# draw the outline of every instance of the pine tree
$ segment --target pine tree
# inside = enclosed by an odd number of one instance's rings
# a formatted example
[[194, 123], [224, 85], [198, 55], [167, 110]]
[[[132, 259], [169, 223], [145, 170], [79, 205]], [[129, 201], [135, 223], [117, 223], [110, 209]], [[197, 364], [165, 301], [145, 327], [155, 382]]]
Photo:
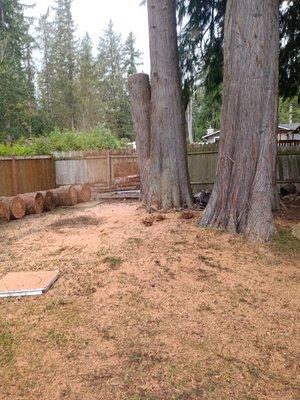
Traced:
[[56, 0], [53, 41], [52, 45], [51, 54], [53, 69], [52, 104], [53, 108], [52, 110], [54, 119], [58, 126], [73, 129], [75, 128], [76, 100], [75, 88], [76, 66], [76, 44], [74, 36], [75, 31], [74, 24], [71, 12], [71, 8], [72, 0]]
[[45, 128], [51, 129], [54, 125], [52, 120], [53, 98], [53, 91], [52, 91], [54, 75], [53, 60], [52, 54], [53, 48], [53, 36], [54, 30], [53, 23], [49, 19], [50, 11], [49, 8], [44, 16], [43, 14], [39, 20], [38, 31], [38, 45], [42, 55], [42, 66], [39, 72], [38, 77], [39, 103], [41, 116], [44, 122]]
[[31, 51], [33, 40], [29, 33], [29, 24], [24, 15], [24, 7], [19, 0], [2, 0], [0, 3], [0, 131], [5, 132], [6, 136], [12, 136], [17, 137], [21, 134], [31, 135], [31, 120], [34, 104], [32, 66]]
[[140, 60], [142, 53], [138, 50], [137, 50], [135, 46], [136, 40], [134, 35], [133, 32], [130, 32], [125, 43], [124, 48], [124, 66], [126, 70], [128, 76], [133, 75], [131, 74], [137, 73], [137, 67], [141, 65]]
[[88, 129], [96, 126], [98, 117], [97, 112], [97, 106], [96, 91], [97, 83], [95, 71], [95, 64], [92, 53], [92, 42], [87, 32], [81, 42], [78, 54], [78, 71], [77, 92], [79, 108], [79, 113], [78, 117], [80, 129]]
[[126, 84], [123, 53], [123, 47], [120, 35], [114, 32], [112, 20], [100, 39], [98, 48], [97, 65], [97, 75], [99, 83], [98, 88], [98, 92], [100, 115], [100, 122], [105, 124], [115, 133], [120, 137], [128, 136], [131, 132], [131, 123], [129, 98], [126, 89]]

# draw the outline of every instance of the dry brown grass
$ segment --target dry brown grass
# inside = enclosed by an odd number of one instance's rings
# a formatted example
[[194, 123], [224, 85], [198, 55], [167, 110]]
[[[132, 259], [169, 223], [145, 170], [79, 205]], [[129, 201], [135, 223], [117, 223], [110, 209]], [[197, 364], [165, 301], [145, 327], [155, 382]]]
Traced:
[[[0, 227], [0, 276], [9, 271], [51, 269], [60, 269], [60, 277], [52, 289], [43, 297], [0, 300], [0, 400], [51, 400], [55, 399], [90, 400], [295, 400], [299, 397], [297, 375], [297, 337], [299, 273], [299, 243], [291, 239], [288, 233], [281, 233], [270, 246], [257, 246], [246, 243], [243, 238], [196, 227], [200, 212], [194, 211], [195, 219], [180, 218], [180, 213], [169, 213], [164, 221], [145, 227], [142, 222], [147, 214], [134, 203], [107, 203], [88, 208], [78, 207], [36, 217], [27, 218]], [[289, 222], [279, 220], [279, 225], [289, 232]]]

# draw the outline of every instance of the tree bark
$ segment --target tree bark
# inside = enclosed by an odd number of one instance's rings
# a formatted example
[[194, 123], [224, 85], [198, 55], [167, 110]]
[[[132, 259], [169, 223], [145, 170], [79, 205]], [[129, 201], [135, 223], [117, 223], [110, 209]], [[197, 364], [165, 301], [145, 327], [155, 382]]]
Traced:
[[191, 206], [192, 202], [187, 163], [187, 150], [185, 128], [185, 116], [183, 104], [179, 63], [177, 35], [176, 8], [175, 0], [148, 0], [148, 14], [151, 72], [151, 115], [150, 120], [151, 128], [149, 182], [149, 190], [147, 196], [147, 206], [159, 209], [167, 209]]
[[224, 50], [224, 86], [222, 110], [220, 147], [216, 182], [210, 200], [200, 224], [206, 226], [221, 228], [234, 232], [245, 234], [251, 241], [262, 242], [268, 241], [275, 231], [274, 219], [272, 213], [272, 206], [275, 181], [277, 111], [278, 95], [278, 54], [279, 42], [278, 1], [272, 0], [228, 0], [226, 12]]
[[44, 196], [39, 192], [36, 193], [28, 193], [20, 195], [18, 196], [24, 201], [25, 205], [25, 212], [27, 215], [32, 214], [39, 214], [43, 213], [45, 203]]
[[54, 195], [50, 190], [46, 191], [41, 192], [44, 198], [44, 207], [45, 211], [53, 211], [56, 207], [56, 203]]
[[70, 185], [66, 185], [68, 186], [62, 186], [56, 189], [51, 190], [55, 198], [56, 205], [59, 206], [72, 206], [77, 204], [78, 202], [78, 195], [76, 190], [74, 186]]
[[149, 76], [143, 73], [131, 75], [129, 78], [129, 91], [131, 99], [131, 108], [134, 130], [136, 134], [136, 140], [141, 186], [141, 201], [146, 204], [147, 202], [147, 196], [149, 185], [149, 169], [150, 147], [150, 122], [151, 100], [151, 90]]
[[10, 218], [10, 210], [8, 206], [5, 202], [0, 200], [0, 224], [9, 222]]

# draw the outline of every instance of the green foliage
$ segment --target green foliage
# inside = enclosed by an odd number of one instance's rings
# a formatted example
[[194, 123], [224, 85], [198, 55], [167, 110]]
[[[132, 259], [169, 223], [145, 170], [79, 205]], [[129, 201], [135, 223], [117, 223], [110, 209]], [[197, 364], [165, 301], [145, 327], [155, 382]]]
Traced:
[[[204, 85], [207, 94], [216, 91], [222, 82], [223, 76], [223, 57], [224, 23], [227, 0], [178, 0], [178, 5], [179, 21], [182, 26], [180, 40], [180, 57], [183, 74], [183, 81], [186, 97], [192, 92], [195, 86]], [[291, 98], [298, 96], [298, 101], [300, 101], [300, 33], [299, 27], [300, 19], [300, 0], [292, 0], [288, 1], [280, 0], [280, 83], [280, 94], [284, 99]]]
[[91, 150], [113, 149], [117, 149], [121, 148], [124, 142], [121, 141], [107, 129], [101, 128], [85, 132], [78, 132], [66, 131], [62, 132], [58, 130], [53, 131], [47, 136], [42, 136], [30, 139], [22, 138], [10, 145], [2, 144], [0, 142], [0, 156], [24, 156], [45, 155], [49, 155], [56, 151], [68, 151], [72, 150], [76, 151]]
[[287, 253], [293, 256], [294, 255], [295, 256], [300, 253], [300, 240], [293, 236], [291, 230], [287, 229], [282, 229], [273, 237], [273, 241], [272, 246], [273, 248], [281, 253]]
[[283, 100], [281, 97], [279, 100], [279, 113], [278, 117], [279, 123], [289, 123], [290, 117], [290, 110], [291, 112], [292, 121], [296, 123], [296, 122], [300, 122], [300, 106], [298, 102], [298, 99], [296, 97], [289, 100]]
[[33, 44], [33, 39], [29, 33], [29, 22], [24, 15], [24, 5], [18, 0], [1, 0], [0, 5], [0, 131], [5, 131], [14, 137], [20, 129], [28, 132], [29, 135], [31, 131], [31, 119], [34, 114], [35, 105], [33, 95], [33, 73], [31, 52]]
[[128, 76], [129, 76], [137, 72], [137, 68], [140, 64], [140, 60], [142, 53], [138, 50], [137, 50], [135, 46], [136, 40], [134, 36], [133, 32], [130, 32], [125, 43], [124, 48], [124, 67]]
[[99, 43], [98, 48], [97, 64], [96, 64], [98, 80], [99, 80], [98, 91], [100, 119], [100, 123], [105, 124], [109, 129], [120, 137], [128, 137], [132, 132], [130, 106], [129, 97], [127, 91], [127, 75], [125, 74], [123, 45], [121, 40], [121, 36], [114, 31], [112, 21], [110, 21], [108, 26], [104, 31]]
[[204, 88], [200, 87], [196, 92], [194, 96], [193, 107], [194, 134], [196, 141], [200, 141], [207, 132], [207, 130], [210, 126], [214, 129], [220, 129], [221, 105], [221, 99], [219, 96], [215, 96], [213, 92], [207, 92]]

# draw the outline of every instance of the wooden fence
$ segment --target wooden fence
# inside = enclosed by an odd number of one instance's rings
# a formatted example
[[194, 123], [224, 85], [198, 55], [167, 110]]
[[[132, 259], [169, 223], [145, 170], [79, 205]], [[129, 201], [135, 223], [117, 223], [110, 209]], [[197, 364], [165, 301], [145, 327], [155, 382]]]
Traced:
[[118, 178], [138, 174], [138, 166], [136, 153], [132, 151], [123, 151], [121, 152], [111, 151], [105, 152], [68, 152], [54, 153], [55, 161], [56, 181], [57, 185], [72, 184], [82, 184], [87, 183], [104, 185], [102, 186], [110, 187], [113, 181]]
[[[218, 148], [218, 144], [207, 144], [209, 145], [198, 146], [194, 147], [190, 145], [188, 153], [188, 161], [191, 184], [192, 184], [193, 191], [197, 191], [201, 189], [211, 190], [214, 182], [217, 168]], [[277, 164], [277, 184], [292, 183], [300, 184], [300, 146], [296, 147], [278, 147]]]
[[[50, 189], [57, 185], [72, 184], [81, 184], [85, 183], [98, 184], [104, 187], [110, 187], [115, 179], [126, 176], [138, 174], [137, 154], [133, 151], [119, 152], [71, 152], [55, 153], [53, 157], [46, 156], [32, 157], [20, 157], [0, 158], [0, 196], [10, 196], [15, 194]], [[218, 147], [215, 143], [196, 147], [190, 147], [188, 151], [188, 157], [189, 171], [192, 185], [194, 192], [203, 189], [210, 190], [214, 182], [217, 165]], [[279, 147], [277, 161], [277, 184], [290, 183], [300, 183], [300, 147]]]
[[0, 157], [0, 196], [12, 196], [17, 194], [49, 189], [55, 187], [55, 162], [52, 156], [39, 156], [37, 157]]

